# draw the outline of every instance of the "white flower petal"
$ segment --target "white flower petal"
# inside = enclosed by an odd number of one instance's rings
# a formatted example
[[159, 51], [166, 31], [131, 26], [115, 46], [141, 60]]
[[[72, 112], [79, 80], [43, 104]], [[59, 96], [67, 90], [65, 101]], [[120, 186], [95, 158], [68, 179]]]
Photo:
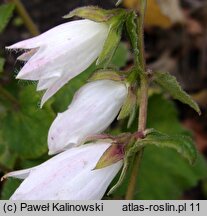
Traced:
[[100, 158], [105, 151], [110, 145], [109, 143], [98, 142], [100, 143], [83, 145], [83, 146], [71, 149], [60, 154], [52, 158], [31, 171], [28, 177], [24, 180], [20, 186], [11, 197], [12, 200], [82, 200], [90, 200], [101, 199], [110, 183], [115, 176], [121, 168], [123, 162], [120, 161], [110, 166], [97, 170], [93, 170], [93, 169]]
[[[58, 70], [59, 75], [55, 82], [46, 82], [47, 90], [43, 99], [42, 104], [54, 94], [64, 85], [70, 80], [85, 70], [93, 63], [100, 53], [102, 49], [108, 33], [108, 25], [102, 23], [98, 23], [88, 20], [80, 20], [63, 24], [52, 29], [38, 36], [18, 43], [7, 48], [12, 49], [19, 49], [17, 48], [29, 49], [38, 48], [33, 56], [29, 55], [30, 56], [25, 55], [18, 57], [23, 60], [29, 59], [29, 60], [20, 71], [17, 77], [18, 79], [35, 80], [48, 80], [54, 77]], [[46, 88], [39, 87], [37, 89], [44, 89]], [[54, 84], [57, 87], [53, 87]]]
[[54, 77], [52, 77], [48, 79], [43, 79], [39, 80], [37, 87], [37, 91], [41, 91], [46, 89], [50, 87], [51, 86], [53, 86], [56, 81], [60, 76], [61, 75], [57, 73], [55, 77], [55, 73], [54, 75], [53, 73]]
[[43, 45], [52, 43], [64, 40], [67, 40], [73, 37], [80, 36], [81, 36], [84, 31], [88, 31], [88, 27], [90, 27], [93, 32], [94, 24], [95, 22], [85, 19], [86, 20], [80, 20], [64, 23], [53, 28], [45, 32], [38, 36], [28, 39], [21, 41], [10, 46], [6, 47], [6, 49], [30, 49], [37, 48]]
[[35, 168], [23, 169], [25, 170], [14, 171], [7, 174], [3, 176], [1, 180], [5, 179], [9, 177], [13, 177], [21, 179], [24, 179], [29, 176], [30, 173], [32, 169], [36, 168], [34, 167]]
[[39, 50], [37, 49], [31, 49], [31, 50], [24, 53], [17, 58], [17, 60], [22, 61], [27, 61]]
[[41, 100], [41, 104], [40, 107], [42, 107], [47, 100], [53, 95], [63, 86], [69, 81], [63, 77], [64, 78], [59, 79], [54, 83], [50, 86], [48, 88], [44, 94]]
[[83, 142], [85, 138], [91, 135], [97, 134], [102, 132], [110, 125], [117, 115], [127, 95], [127, 89], [125, 85], [121, 83], [109, 80], [100, 80], [98, 81], [92, 82], [85, 85], [76, 93], [72, 102], [68, 110], [58, 115], [51, 126], [49, 131], [48, 138], [49, 154], [54, 154], [65, 150], [75, 145], [79, 145]]

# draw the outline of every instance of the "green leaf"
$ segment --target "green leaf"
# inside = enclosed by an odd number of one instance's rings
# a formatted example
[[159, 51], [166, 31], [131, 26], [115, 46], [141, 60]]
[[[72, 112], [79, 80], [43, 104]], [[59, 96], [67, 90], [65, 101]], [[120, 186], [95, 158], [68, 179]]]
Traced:
[[107, 21], [114, 16], [114, 14], [115, 10], [107, 10], [94, 6], [85, 6], [87, 7], [82, 7], [75, 9], [68, 14], [63, 17], [64, 18], [70, 18], [74, 16], [77, 16], [83, 18], [92, 20], [98, 22], [105, 22]]
[[158, 147], [165, 147], [175, 149], [179, 154], [185, 158], [192, 164], [194, 163], [197, 157], [197, 151], [194, 145], [194, 143], [192, 139], [188, 136], [178, 135], [170, 136], [153, 129], [149, 129], [145, 138], [136, 142], [136, 147], [145, 147], [150, 145], [154, 145]]
[[161, 149], [157, 150], [157, 148], [149, 147], [144, 153], [143, 161], [141, 167], [140, 171], [139, 185], [137, 189], [136, 198], [141, 199], [178, 199], [182, 194], [182, 192], [196, 186], [199, 180], [204, 179], [207, 175], [207, 170], [206, 163], [200, 155], [194, 166], [189, 165], [186, 161], [181, 158], [173, 151], [169, 149]]
[[10, 151], [8, 144], [7, 146], [4, 142], [0, 142], [0, 166], [2, 170], [6, 172], [6, 171], [11, 170], [13, 169], [16, 163], [17, 158], [17, 154], [15, 152], [11, 152], [11, 149]]
[[[196, 186], [201, 179], [205, 179], [207, 176], [207, 166], [205, 161], [199, 154], [199, 156], [194, 166], [189, 165], [189, 163], [178, 156], [176, 152], [171, 149], [166, 148], [162, 148], [158, 150], [156, 147], [150, 146], [145, 149], [139, 172], [139, 176], [137, 179], [137, 184], [134, 199], [143, 200], [167, 200], [180, 199], [183, 192], [191, 188]], [[112, 194], [116, 197], [124, 198], [129, 181], [129, 177], [131, 173], [131, 167], [128, 172], [122, 185]], [[112, 184], [117, 181], [118, 176]]]
[[106, 40], [104, 44], [104, 45], [103, 49], [96, 62], [96, 65], [103, 65], [105, 69], [108, 66], [111, 61], [114, 54], [118, 46], [121, 39], [122, 27], [122, 25], [117, 25], [119, 26], [111, 26]]
[[8, 110], [6, 115], [2, 117], [1, 122], [1, 126], [0, 130], [2, 131], [3, 140], [9, 147], [12, 151], [16, 153], [19, 157], [27, 159], [32, 159], [40, 156], [48, 152], [47, 145], [47, 136], [48, 130], [55, 116], [53, 112], [48, 105], [41, 109], [38, 106], [40, 98], [36, 92], [34, 84], [29, 86], [24, 86], [20, 91], [18, 95], [18, 105], [12, 105]]
[[0, 74], [3, 70], [4, 64], [5, 63], [5, 59], [0, 57]]
[[10, 19], [13, 13], [14, 8], [15, 8], [14, 4], [4, 4], [0, 6], [0, 34], [3, 31]]
[[177, 81], [176, 78], [168, 73], [164, 72], [160, 72], [158, 71], [154, 73], [154, 81], [164, 89], [168, 91], [175, 99], [179, 100], [183, 103], [187, 104], [191, 107], [197, 112], [200, 114], [201, 114], [201, 112], [196, 102], [184, 91], [182, 89], [180, 85]]
[[13, 178], [9, 179], [5, 181], [4, 180], [3, 187], [1, 193], [1, 200], [8, 200], [15, 191], [19, 185], [20, 185], [21, 181], [17, 179], [11, 179]]

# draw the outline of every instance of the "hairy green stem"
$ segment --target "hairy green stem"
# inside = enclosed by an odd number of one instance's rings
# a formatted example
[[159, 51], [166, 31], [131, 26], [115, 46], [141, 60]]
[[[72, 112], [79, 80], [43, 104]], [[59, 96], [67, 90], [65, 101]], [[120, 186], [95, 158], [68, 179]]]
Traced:
[[8, 2], [10, 2], [14, 4], [15, 4], [16, 8], [16, 9], [18, 13], [21, 17], [23, 20], [25, 25], [31, 34], [32, 36], [36, 36], [40, 34], [40, 33], [36, 25], [33, 21], [29, 14], [25, 8], [22, 2], [20, 1], [22, 0], [8, 0]]
[[[144, 51], [144, 19], [146, 7], [146, 4], [147, 0], [140, 0], [140, 8], [138, 20], [137, 24], [138, 28], [137, 32], [138, 36], [138, 41], [139, 57], [138, 55], [140, 67], [143, 73], [141, 76], [140, 99], [139, 115], [138, 122], [138, 131], [143, 133], [146, 128], [147, 115], [148, 97], [148, 79], [146, 73], [146, 65]], [[132, 172], [130, 177], [128, 186], [125, 199], [129, 200], [133, 199], [137, 183], [137, 179], [140, 165], [143, 153], [143, 150], [140, 150], [135, 156], [133, 163]]]

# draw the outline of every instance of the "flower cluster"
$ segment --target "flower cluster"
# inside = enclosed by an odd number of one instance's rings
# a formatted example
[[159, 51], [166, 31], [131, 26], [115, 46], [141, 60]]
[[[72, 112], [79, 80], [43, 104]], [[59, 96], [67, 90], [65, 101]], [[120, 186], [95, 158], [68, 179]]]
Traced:
[[[25, 200], [64, 199], [76, 200], [85, 199], [101, 199], [112, 180], [121, 168], [123, 163], [123, 154], [112, 162], [99, 168], [95, 168], [101, 158], [112, 145], [112, 141], [102, 141], [98, 140], [90, 143], [86, 143], [88, 137], [92, 137], [103, 132], [114, 120], [118, 114], [127, 97], [128, 92], [126, 83], [107, 79], [103, 79], [89, 82], [79, 89], [68, 108], [65, 112], [59, 113], [49, 129], [48, 138], [49, 155], [60, 153], [40, 165], [26, 170], [16, 171], [7, 174], [2, 178], [11, 177], [25, 179], [11, 197], [12, 200], [27, 199]], [[86, 19], [68, 22], [58, 26], [36, 37], [19, 42], [6, 48], [8, 49], [22, 49], [26, 51], [17, 59], [27, 62], [17, 76], [18, 79], [33, 80], [38, 81], [37, 91], [46, 90], [41, 102], [41, 106], [61, 88], [73, 78], [84, 71], [99, 57], [105, 58], [103, 53], [107, 53], [107, 49], [106, 44], [111, 32], [116, 30], [120, 25], [115, 18], [114, 11], [110, 16], [106, 14], [108, 18], [107, 22], [99, 22], [92, 20]], [[112, 26], [109, 17], [116, 25]], [[115, 151], [117, 155], [124, 152]], [[120, 40], [117, 32], [117, 37], [116, 41]]]

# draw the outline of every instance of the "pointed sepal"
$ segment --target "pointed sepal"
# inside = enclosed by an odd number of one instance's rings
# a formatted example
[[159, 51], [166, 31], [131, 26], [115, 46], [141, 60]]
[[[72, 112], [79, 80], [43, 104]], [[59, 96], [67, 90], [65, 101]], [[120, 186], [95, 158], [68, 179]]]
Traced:
[[122, 33], [123, 25], [125, 23], [127, 16], [127, 11], [122, 9], [117, 9], [118, 13], [111, 18], [107, 23], [110, 27], [109, 26], [109, 31], [108, 36], [106, 40], [103, 48], [102, 51], [97, 60], [96, 63], [97, 66], [101, 65], [104, 68], [106, 68], [109, 64], [111, 61], [118, 46], [120, 42]]
[[112, 194], [118, 187], [120, 187], [124, 180], [127, 172], [127, 170], [129, 166], [128, 158], [126, 156], [124, 159], [124, 164], [119, 178], [115, 185], [111, 188], [107, 194], [108, 195]]
[[104, 64], [103, 65], [103, 67], [106, 68], [111, 61], [118, 46], [121, 39], [122, 28], [122, 24], [121, 26], [111, 26], [109, 32], [108, 36], [105, 42], [103, 49], [96, 62], [96, 66]]
[[111, 165], [123, 159], [124, 155], [124, 145], [120, 144], [116, 145], [118, 144], [112, 144], [103, 154], [97, 163], [94, 169], [101, 169]]

